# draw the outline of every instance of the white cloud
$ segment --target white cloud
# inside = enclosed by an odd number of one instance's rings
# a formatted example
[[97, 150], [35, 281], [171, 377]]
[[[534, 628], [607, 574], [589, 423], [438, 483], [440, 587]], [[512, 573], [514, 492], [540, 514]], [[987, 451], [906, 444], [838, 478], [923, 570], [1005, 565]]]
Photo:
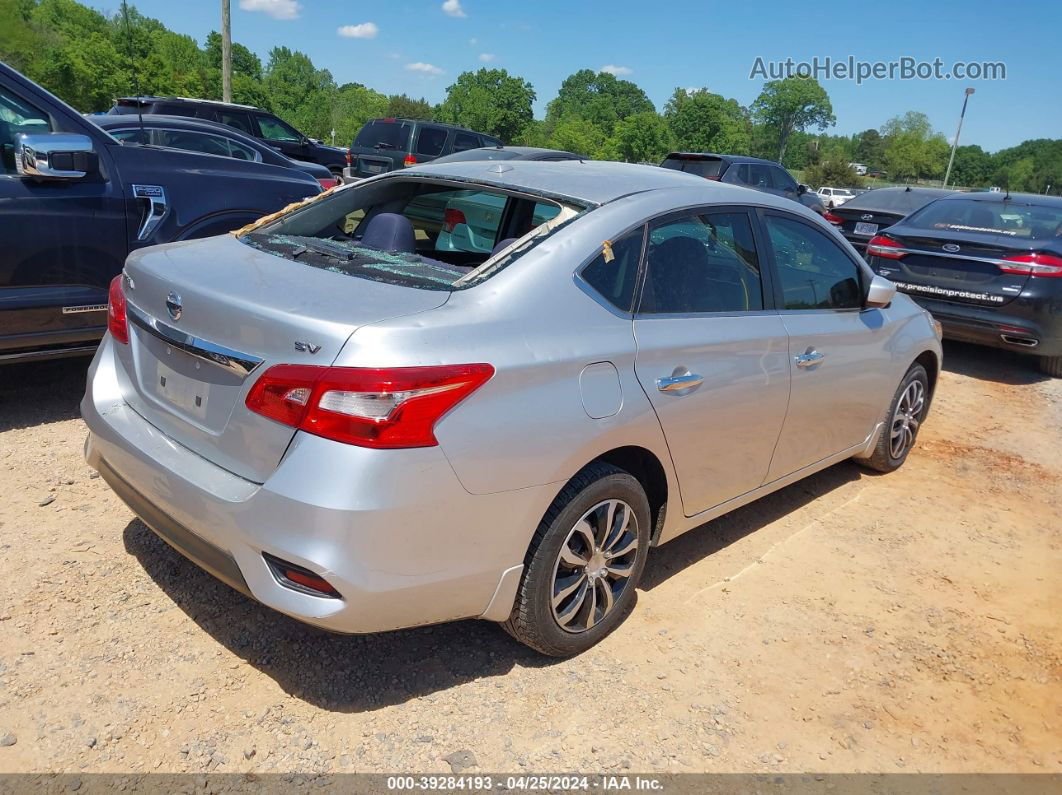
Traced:
[[469, 39], [469, 45], [474, 46], [478, 43], [478, 38], [473, 37]]
[[608, 64], [601, 67], [599, 71], [617, 76], [625, 76], [633, 74], [633, 69], [626, 66]]
[[362, 39], [368, 39], [375, 38], [379, 31], [378, 26], [372, 22], [366, 22], [361, 24], [340, 26], [337, 30], [338, 35], [342, 37]]
[[442, 74], [444, 70], [436, 66], [429, 63], [419, 62], [405, 64], [406, 70], [432, 76], [434, 76]]
[[253, 12], [262, 12], [278, 20], [297, 19], [301, 11], [301, 4], [296, 0], [239, 0], [240, 9]]
[[442, 6], [442, 10], [447, 14], [454, 17], [466, 17], [467, 15], [461, 5], [460, 0], [444, 0]]
[[495, 54], [489, 53], [483, 53], [478, 56], [481, 62], [491, 62], [497, 59]]

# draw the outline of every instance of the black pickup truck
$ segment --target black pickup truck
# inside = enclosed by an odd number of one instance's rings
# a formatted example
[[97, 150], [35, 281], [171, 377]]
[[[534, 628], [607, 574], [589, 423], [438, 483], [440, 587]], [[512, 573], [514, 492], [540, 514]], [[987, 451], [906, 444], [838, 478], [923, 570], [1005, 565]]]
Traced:
[[197, 152], [119, 142], [59, 99], [0, 61], [0, 363], [92, 353], [106, 328], [107, 287], [131, 250], [145, 246], [226, 233], [297, 200], [320, 193], [320, 184], [310, 175], [291, 168]]

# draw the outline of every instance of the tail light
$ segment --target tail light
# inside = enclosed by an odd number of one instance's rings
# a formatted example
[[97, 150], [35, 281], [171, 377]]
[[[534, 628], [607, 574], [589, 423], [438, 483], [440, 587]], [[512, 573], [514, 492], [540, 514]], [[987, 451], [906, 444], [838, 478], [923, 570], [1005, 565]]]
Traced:
[[901, 259], [907, 254], [900, 243], [884, 235], [877, 235], [868, 242], [866, 252], [870, 255], [890, 259]]
[[129, 343], [126, 305], [126, 301], [122, 287], [123, 274], [119, 274], [113, 278], [110, 284], [108, 298], [108, 331], [117, 342], [124, 344]]
[[403, 161], [403, 165], [407, 167], [416, 165], [417, 161], [416, 156], [412, 154], [407, 154]]
[[281, 364], [269, 368], [252, 387], [246, 399], [247, 408], [277, 422], [326, 438], [354, 445], [375, 448], [412, 448], [438, 445], [433, 428], [443, 416], [491, 378], [495, 371], [490, 364], [472, 364], [378, 369], [371, 368], [327, 367]]
[[263, 553], [263, 557], [275, 577], [281, 584], [294, 590], [313, 595], [334, 598], [341, 598], [340, 593], [325, 579], [305, 568], [276, 557], [267, 553]]
[[348, 147], [346, 151], [345, 158], [348, 167], [353, 164], [353, 157], [351, 149]]
[[326, 191], [336, 186], [340, 181], [333, 177], [331, 178], [319, 178], [318, 181], [321, 186], [322, 190]]
[[1036, 276], [1041, 277], [1062, 277], [1062, 257], [1041, 252], [1011, 256], [998, 261], [998, 268], [1005, 273]]
[[444, 219], [443, 228], [446, 233], [452, 233], [457, 226], [463, 224], [467, 224], [466, 218], [463, 212], [456, 209], [446, 209], [444, 213]]
[[843, 218], [831, 212], [827, 211], [822, 216], [825, 220], [835, 225], [840, 225], [844, 222]]
[[721, 179], [720, 175], [716, 175], [708, 176], [707, 175], [703, 178], [713, 181], [720, 181]]

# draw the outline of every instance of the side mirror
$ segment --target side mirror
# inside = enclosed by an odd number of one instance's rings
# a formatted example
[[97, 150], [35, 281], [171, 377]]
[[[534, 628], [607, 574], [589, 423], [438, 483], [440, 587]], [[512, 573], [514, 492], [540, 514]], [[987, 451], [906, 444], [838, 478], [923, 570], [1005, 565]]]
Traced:
[[871, 280], [864, 303], [865, 308], [885, 308], [892, 302], [897, 292], [895, 284], [889, 280], [879, 275], [875, 275]]
[[808, 192], [808, 186], [800, 182], [797, 187], [797, 195], [802, 196]]
[[74, 180], [81, 179], [100, 170], [98, 159], [91, 137], [80, 134], [58, 133], [28, 134], [24, 133], [17, 136], [15, 158], [18, 174], [40, 180]]

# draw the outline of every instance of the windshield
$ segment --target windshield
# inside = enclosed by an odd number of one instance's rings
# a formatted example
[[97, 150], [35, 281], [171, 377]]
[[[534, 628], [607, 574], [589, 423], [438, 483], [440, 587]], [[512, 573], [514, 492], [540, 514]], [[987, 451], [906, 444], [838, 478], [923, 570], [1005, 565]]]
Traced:
[[679, 156], [670, 156], [662, 162], [662, 167], [681, 171], [702, 177], [719, 177], [725, 167], [725, 162], [718, 158], [689, 157]]
[[1002, 201], [982, 201], [970, 199], [943, 199], [928, 205], [907, 218], [907, 224], [916, 229], [989, 234], [1039, 242], [1062, 241], [1062, 207], [1041, 205], [1010, 200]]
[[240, 236], [243, 242], [265, 252], [341, 274], [399, 285], [436, 290], [461, 289], [489, 278], [501, 268], [495, 266], [503, 259], [505, 266], [514, 259], [513, 252], [523, 253], [583, 208], [481, 185], [409, 178], [376, 181], [336, 192]]
[[352, 144], [356, 147], [393, 149], [403, 151], [408, 151], [410, 136], [413, 127], [412, 123], [406, 122], [379, 120], [366, 122]]

